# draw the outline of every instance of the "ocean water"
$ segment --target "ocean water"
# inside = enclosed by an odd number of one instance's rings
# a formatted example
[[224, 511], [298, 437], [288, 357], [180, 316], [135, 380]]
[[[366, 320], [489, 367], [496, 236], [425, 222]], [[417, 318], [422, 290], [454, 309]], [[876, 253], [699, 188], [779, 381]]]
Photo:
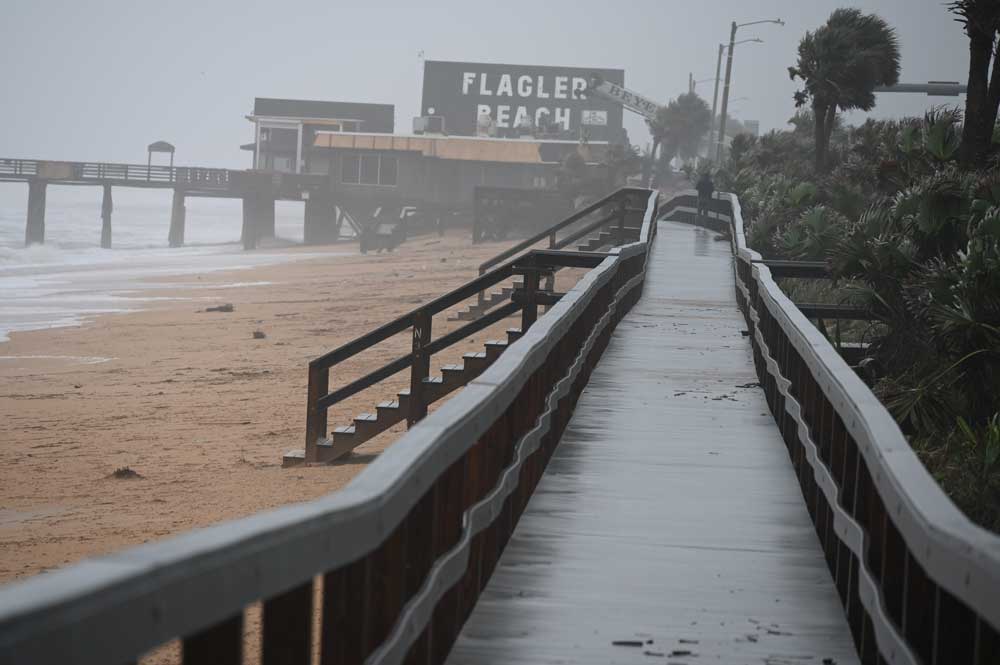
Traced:
[[[156, 291], [195, 284], [194, 274], [239, 269], [243, 271], [228, 287], [243, 288], [260, 283], [253, 277], [253, 267], [317, 256], [313, 254], [284, 252], [277, 248], [245, 252], [239, 243], [242, 222], [241, 201], [190, 197], [187, 201], [185, 248], [169, 248], [167, 244], [171, 199], [171, 191], [114, 189], [112, 249], [100, 249], [100, 187], [48, 187], [45, 244], [24, 247], [27, 187], [0, 183], [0, 343], [7, 340], [10, 332], [76, 325], [96, 315], [141, 309], [157, 297]], [[279, 202], [276, 208], [276, 245], [300, 244], [303, 236], [302, 204]]]

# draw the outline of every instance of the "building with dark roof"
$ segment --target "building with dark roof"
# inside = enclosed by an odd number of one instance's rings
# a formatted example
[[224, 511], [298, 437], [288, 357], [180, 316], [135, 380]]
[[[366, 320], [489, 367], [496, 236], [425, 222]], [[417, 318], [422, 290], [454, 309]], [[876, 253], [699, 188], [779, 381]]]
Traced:
[[307, 148], [313, 145], [317, 131], [336, 132], [361, 132], [379, 134], [391, 134], [394, 130], [394, 105], [382, 104], [265, 98], [255, 99], [253, 113], [246, 118], [254, 124], [254, 142], [240, 147], [253, 152], [253, 169], [292, 173], [303, 173], [309, 171]]

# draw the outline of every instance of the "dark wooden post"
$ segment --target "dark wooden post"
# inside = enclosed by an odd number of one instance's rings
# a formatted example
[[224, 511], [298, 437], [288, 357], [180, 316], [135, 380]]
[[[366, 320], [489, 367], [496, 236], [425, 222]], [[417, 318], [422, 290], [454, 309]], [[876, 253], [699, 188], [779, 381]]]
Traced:
[[318, 455], [317, 442], [326, 438], [327, 434], [327, 408], [319, 406], [318, 401], [329, 393], [329, 368], [311, 365], [310, 364], [308, 372], [307, 407], [306, 440], [305, 445], [305, 459], [306, 463], [318, 462]]
[[29, 190], [25, 242], [26, 246], [36, 243], [44, 245], [45, 229], [45, 214], [47, 181], [35, 178], [29, 181]]
[[268, 192], [260, 192], [258, 198], [258, 238], [275, 238], [275, 196]]
[[431, 320], [431, 314], [425, 310], [421, 309], [414, 313], [414, 321], [412, 329], [412, 350], [413, 358], [411, 368], [409, 410], [407, 421], [408, 427], [411, 427], [427, 415], [427, 405], [424, 393], [424, 380], [429, 376], [430, 364], [430, 356], [426, 353], [425, 348], [430, 341], [432, 331]]
[[242, 215], [242, 227], [241, 240], [245, 250], [255, 249], [257, 245], [258, 236], [256, 219], [257, 215], [256, 207], [257, 199], [255, 193], [251, 191], [243, 196]]
[[473, 226], [472, 241], [474, 245], [480, 242], [482, 234], [481, 225], [481, 218], [482, 212], [480, 199], [478, 196], [474, 196], [474, 209]]
[[184, 243], [186, 215], [185, 198], [184, 190], [179, 189], [174, 189], [173, 194], [170, 224], [168, 235], [168, 242], [170, 247], [181, 247]]
[[112, 228], [111, 223], [113, 207], [112, 192], [111, 185], [103, 185], [103, 194], [101, 214], [102, 221], [101, 242], [101, 247], [105, 249], [110, 249], [112, 245]]
[[537, 319], [537, 311], [536, 296], [539, 284], [539, 272], [533, 268], [529, 268], [523, 273], [524, 277], [524, 282], [523, 295], [524, 303], [522, 311], [522, 323], [521, 327], [522, 333], [526, 332]]
[[624, 245], [626, 240], [625, 224], [627, 215], [627, 207], [628, 199], [627, 195], [622, 195], [620, 202], [618, 217], [618, 245]]

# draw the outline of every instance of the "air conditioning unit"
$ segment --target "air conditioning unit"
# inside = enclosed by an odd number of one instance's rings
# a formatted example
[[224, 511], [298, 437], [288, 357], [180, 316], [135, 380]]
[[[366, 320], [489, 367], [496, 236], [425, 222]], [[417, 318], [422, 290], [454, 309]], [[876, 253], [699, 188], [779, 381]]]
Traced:
[[443, 116], [437, 116], [429, 115], [427, 116], [421, 116], [413, 118], [413, 134], [444, 134], [444, 120]]

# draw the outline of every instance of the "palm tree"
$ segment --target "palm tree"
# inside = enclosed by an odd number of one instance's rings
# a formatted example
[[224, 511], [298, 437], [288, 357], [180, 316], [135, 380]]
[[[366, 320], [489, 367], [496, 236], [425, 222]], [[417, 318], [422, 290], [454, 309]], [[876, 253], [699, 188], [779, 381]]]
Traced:
[[[654, 174], [653, 181], [658, 180], [660, 170], [659, 165], [662, 161], [663, 157], [663, 151], [662, 147], [668, 136], [668, 132], [670, 121], [670, 117], [667, 106], [662, 106], [657, 109], [655, 118], [647, 119], [647, 123], [652, 139], [652, 149], [650, 155]], [[652, 182], [654, 188], [658, 183]], [[667, 161], [673, 158], [673, 153]]]
[[795, 93], [796, 106], [800, 107], [811, 101], [814, 119], [815, 159], [817, 171], [824, 172], [827, 167], [827, 153], [831, 134], [835, 125], [838, 110], [859, 109], [869, 111], [875, 106], [874, 88], [881, 86], [894, 85], [899, 81], [900, 61], [899, 47], [895, 31], [879, 16], [854, 9], [836, 9], [825, 24], [813, 32], [807, 32], [799, 45], [797, 66], [788, 68], [791, 79], [802, 78], [805, 88]]
[[677, 146], [677, 153], [682, 159], [689, 160], [696, 157], [701, 143], [711, 126], [712, 118], [709, 105], [693, 91], [679, 96], [668, 104], [666, 113], [668, 120], [668, 132], [671, 136], [671, 142]]
[[659, 147], [659, 163], [661, 168], [679, 154], [683, 159], [692, 159], [696, 157], [701, 143], [711, 126], [712, 120], [710, 108], [706, 102], [694, 92], [683, 94], [658, 109], [655, 118], [647, 121], [653, 140], [653, 152], [654, 158]]
[[957, 0], [950, 3], [949, 8], [958, 18], [970, 40], [970, 61], [964, 126], [961, 149], [962, 162], [970, 166], [977, 166], [983, 163], [992, 143], [994, 129], [1000, 106], [1000, 59], [994, 51], [1000, 28], [1000, 4], [993, 0]]

